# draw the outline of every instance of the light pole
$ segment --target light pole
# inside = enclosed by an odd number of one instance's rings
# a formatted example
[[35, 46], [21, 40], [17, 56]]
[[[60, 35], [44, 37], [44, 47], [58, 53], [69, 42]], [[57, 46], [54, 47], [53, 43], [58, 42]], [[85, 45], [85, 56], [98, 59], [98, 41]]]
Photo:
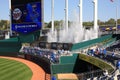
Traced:
[[98, 20], [97, 22], [98, 18], [98, 0], [93, 0], [94, 8], [94, 29], [95, 33], [93, 34], [95, 34], [95, 38], [99, 37], [98, 36]]
[[9, 27], [10, 25], [10, 36], [12, 36], [12, 29], [11, 22], [12, 24], [11, 19], [11, 0], [9, 0], [9, 13], [10, 23]]
[[52, 34], [54, 31], [54, 0], [52, 0], [51, 3], [51, 13], [52, 25], [51, 23], [52, 29]]
[[65, 0], [65, 28], [67, 32], [68, 30], [68, 0]]
[[79, 21], [80, 27], [84, 27], [83, 26], [82, 22], [83, 24], [82, 16], [82, 0], [79, 0], [79, 6], [78, 4], [79, 10]]

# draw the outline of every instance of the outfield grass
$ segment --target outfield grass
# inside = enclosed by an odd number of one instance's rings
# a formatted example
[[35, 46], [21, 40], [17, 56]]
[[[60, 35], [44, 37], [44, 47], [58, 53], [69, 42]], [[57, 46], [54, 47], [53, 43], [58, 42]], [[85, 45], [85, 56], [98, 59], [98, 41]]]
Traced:
[[0, 80], [31, 80], [32, 74], [32, 72], [29, 67], [22, 63], [17, 61], [8, 59], [0, 58]]

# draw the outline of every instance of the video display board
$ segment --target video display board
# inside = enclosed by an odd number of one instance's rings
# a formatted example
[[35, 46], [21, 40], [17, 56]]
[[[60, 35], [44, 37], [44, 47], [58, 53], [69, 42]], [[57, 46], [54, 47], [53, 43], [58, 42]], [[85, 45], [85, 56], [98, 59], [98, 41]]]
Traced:
[[17, 32], [20, 33], [26, 34], [32, 32], [37, 31], [35, 30], [40, 30], [42, 26], [42, 9], [41, 9], [42, 7], [41, 0], [23, 0], [25, 1], [21, 0], [11, 0], [11, 19], [12, 23], [11, 27], [12, 25], [12, 30]]

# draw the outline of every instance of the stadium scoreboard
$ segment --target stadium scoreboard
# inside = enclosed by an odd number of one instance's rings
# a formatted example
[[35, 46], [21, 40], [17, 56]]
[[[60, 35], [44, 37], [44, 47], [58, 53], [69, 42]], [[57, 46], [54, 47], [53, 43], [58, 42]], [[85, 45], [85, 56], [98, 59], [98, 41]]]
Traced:
[[12, 30], [16, 32], [25, 34], [33, 32], [41, 29], [42, 27], [43, 19], [42, 21], [43, 17], [43, 3], [42, 1], [44, 0], [11, 0], [11, 24]]

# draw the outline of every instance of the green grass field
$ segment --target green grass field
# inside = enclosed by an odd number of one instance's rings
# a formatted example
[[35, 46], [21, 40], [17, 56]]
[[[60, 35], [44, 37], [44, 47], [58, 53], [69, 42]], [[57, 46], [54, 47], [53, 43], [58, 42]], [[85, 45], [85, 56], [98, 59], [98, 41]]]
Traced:
[[8, 59], [0, 58], [0, 80], [31, 80], [32, 74], [32, 72], [29, 67], [28, 67], [24, 64], [20, 62]]

